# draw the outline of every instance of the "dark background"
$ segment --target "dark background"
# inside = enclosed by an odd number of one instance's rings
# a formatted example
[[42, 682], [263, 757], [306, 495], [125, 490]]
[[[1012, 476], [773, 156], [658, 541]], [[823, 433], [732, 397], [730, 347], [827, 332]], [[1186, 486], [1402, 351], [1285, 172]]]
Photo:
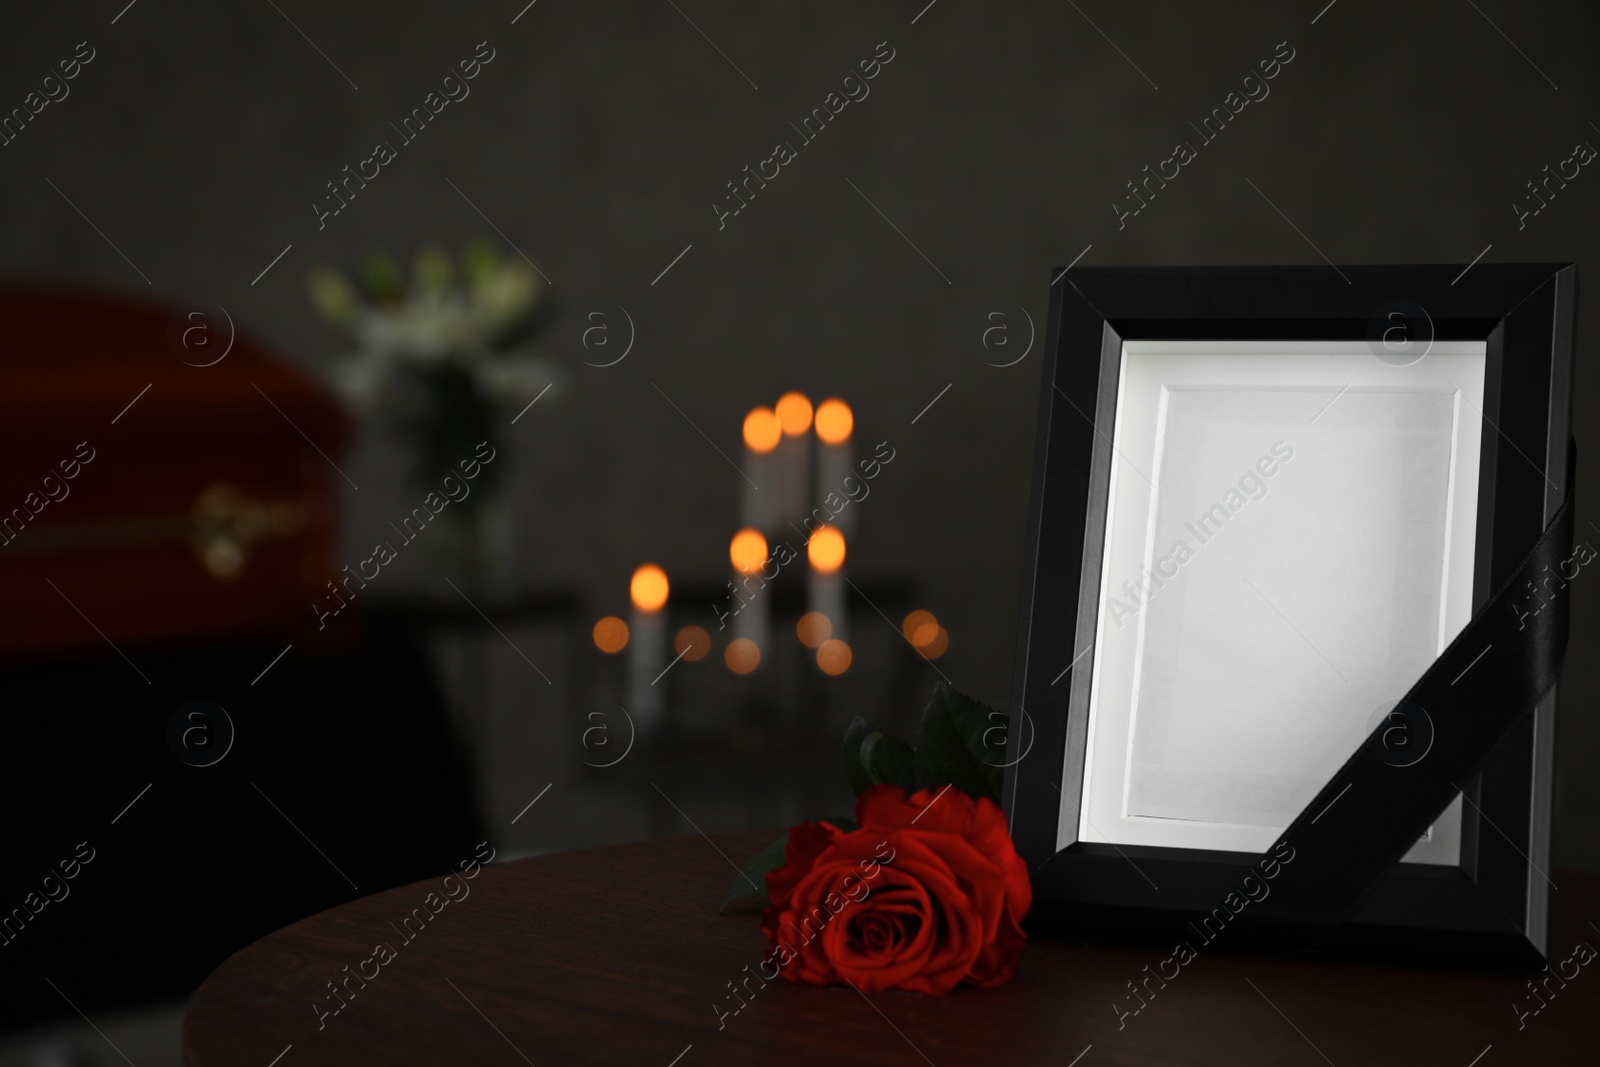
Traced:
[[[1000, 707], [1010, 692], [1038, 376], [1034, 357], [1004, 368], [1039, 330], [1052, 266], [1091, 265], [1470, 262], [1541, 261], [1593, 262], [1600, 179], [1586, 170], [1522, 230], [1511, 204], [1579, 141], [1596, 141], [1599, 10], [1587, 2], [1369, 2], [1163, 4], [900, 2], [758, 6], [714, 0], [588, 4], [517, 1], [471, 4], [153, 1], [9, 6], [0, 18], [0, 108], [11, 109], [85, 39], [98, 55], [0, 156], [0, 277], [120, 288], [185, 306], [223, 305], [244, 329], [298, 362], [325, 371], [342, 344], [309, 309], [304, 276], [317, 263], [350, 267], [372, 247], [405, 256], [426, 240], [457, 246], [495, 226], [542, 267], [561, 315], [544, 348], [565, 370], [558, 387], [512, 431], [518, 579], [529, 588], [577, 585], [584, 621], [626, 608], [627, 574], [654, 558], [683, 586], [720, 587], [741, 480], [698, 431], [736, 458], [742, 413], [790, 388], [852, 401], [861, 445], [889, 440], [898, 454], [864, 505], [849, 564], [856, 577], [915, 575], [915, 595], [949, 627], [952, 649], [939, 668], [959, 686]], [[1577, 580], [1561, 712], [1555, 833], [1557, 862], [1600, 869], [1600, 732], [1591, 713], [1600, 683], [1593, 655], [1600, 592]], [[575, 756], [582, 715], [554, 688], [514, 678], [498, 684], [522, 712], [509, 792], [478, 795], [488, 821], [501, 824]], [[322, 231], [312, 205], [345, 164], [353, 165], [483, 40], [497, 52], [462, 103], [452, 104]], [[1287, 41], [1295, 59], [1143, 212], [1119, 229], [1113, 203], [1254, 68]], [[369, 427], [341, 465], [362, 489], [344, 492], [347, 559], [408, 500], [394, 446]], [[521, 827], [523, 852], [691, 830], [617, 814], [556, 792], [562, 829]], [[792, 128], [885, 40], [895, 57], [813, 144], [800, 146]], [[800, 156], [720, 231], [713, 205], [780, 140], [795, 143]], [[590, 311], [635, 322], [637, 341], [625, 362], [602, 369], [583, 364]], [[1594, 331], [1580, 324], [1576, 430], [1581, 448], [1597, 409]], [[706, 832], [779, 822], [778, 812], [709, 801], [689, 813]], [[1591, 535], [1600, 481], [1579, 477], [1579, 537]], [[419, 561], [402, 558], [400, 583], [428, 584]]]

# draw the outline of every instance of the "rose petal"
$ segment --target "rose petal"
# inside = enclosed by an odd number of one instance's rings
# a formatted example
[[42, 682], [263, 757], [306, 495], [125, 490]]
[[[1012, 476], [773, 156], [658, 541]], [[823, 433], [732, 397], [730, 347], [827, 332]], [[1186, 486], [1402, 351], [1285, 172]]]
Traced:
[[808, 821], [791, 828], [785, 847], [785, 862], [767, 873], [766, 880], [769, 897], [775, 902], [789, 896], [795, 883], [811, 869], [818, 856], [843, 835], [842, 831], [827, 822], [812, 822]]

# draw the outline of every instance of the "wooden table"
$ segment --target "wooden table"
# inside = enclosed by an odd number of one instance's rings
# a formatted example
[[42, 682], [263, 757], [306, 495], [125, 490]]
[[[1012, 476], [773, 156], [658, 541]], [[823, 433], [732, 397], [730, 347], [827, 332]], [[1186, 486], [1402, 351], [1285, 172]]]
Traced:
[[[657, 1065], [892, 1065], [1102, 1064], [1478, 1065], [1595, 1063], [1600, 1029], [1600, 960], [1578, 971], [1538, 1014], [1519, 1021], [1512, 1004], [1534, 1005], [1523, 975], [1202, 953], [1119, 1030], [1113, 1002], [1126, 1004], [1127, 986], [1166, 954], [1132, 946], [1033, 942], [1009, 986], [932, 998], [770, 982], [737, 1014], [717, 1017], [735, 1005], [728, 987], [755, 970], [766, 948], [753, 911], [719, 917], [715, 909], [733, 872], [721, 852], [741, 861], [775, 835], [738, 834], [685, 839], [539, 857], [480, 870], [462, 900], [438, 905], [439, 878], [384, 892], [305, 919], [254, 943], [223, 963], [193, 995], [184, 1026], [183, 1053], [192, 1067], [306, 1067], [310, 1065]], [[1579, 941], [1600, 946], [1600, 876], [1559, 871], [1551, 959], [1565, 960]], [[335, 1015], [319, 1012], [338, 1005], [326, 985], [361, 969], [375, 974]], [[407, 942], [396, 929], [408, 914], [431, 903], [441, 909]], [[380, 941], [394, 948], [390, 962], [363, 964]]]

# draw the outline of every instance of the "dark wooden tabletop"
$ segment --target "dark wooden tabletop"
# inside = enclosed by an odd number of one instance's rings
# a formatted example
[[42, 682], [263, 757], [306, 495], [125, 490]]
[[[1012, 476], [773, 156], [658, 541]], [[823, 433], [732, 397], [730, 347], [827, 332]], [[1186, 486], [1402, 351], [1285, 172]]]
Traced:
[[[1600, 1029], [1600, 964], [1569, 964], [1537, 1002], [1525, 984], [1528, 974], [1200, 953], [1137, 1014], [1119, 1020], [1113, 1003], [1129, 1004], [1127, 985], [1167, 955], [1147, 948], [1034, 941], [1010, 985], [934, 998], [750, 981], [749, 1003], [735, 1015], [730, 986], [755, 971], [766, 949], [754, 911], [718, 916], [716, 908], [733, 873], [724, 854], [741, 861], [776, 835], [739, 834], [685, 839], [547, 856], [482, 869], [459, 901], [445, 902], [439, 879], [387, 891], [305, 919], [252, 944], [222, 964], [192, 996], [184, 1027], [184, 1054], [191, 1067], [624, 1064], [663, 1067], [888, 1064], [979, 1065], [1046, 1062], [1058, 1067], [1139, 1064], [1476, 1065], [1595, 1063]], [[1550, 943], [1553, 964], [1570, 958], [1578, 943], [1600, 946], [1600, 876], [1561, 870]], [[398, 928], [413, 909], [439, 910], [407, 940]], [[348, 981], [342, 1010], [328, 987], [361, 969], [374, 978]], [[380, 942], [392, 947], [388, 963], [366, 962]]]

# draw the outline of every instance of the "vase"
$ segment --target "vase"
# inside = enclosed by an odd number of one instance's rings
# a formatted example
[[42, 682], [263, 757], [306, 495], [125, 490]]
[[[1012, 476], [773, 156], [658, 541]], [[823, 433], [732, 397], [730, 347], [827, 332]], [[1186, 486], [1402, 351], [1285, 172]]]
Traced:
[[512, 584], [514, 573], [513, 513], [509, 493], [489, 492], [478, 500], [478, 490], [461, 503], [451, 503], [440, 515], [439, 536], [435, 542], [435, 553], [441, 573], [473, 602], [500, 594]]

